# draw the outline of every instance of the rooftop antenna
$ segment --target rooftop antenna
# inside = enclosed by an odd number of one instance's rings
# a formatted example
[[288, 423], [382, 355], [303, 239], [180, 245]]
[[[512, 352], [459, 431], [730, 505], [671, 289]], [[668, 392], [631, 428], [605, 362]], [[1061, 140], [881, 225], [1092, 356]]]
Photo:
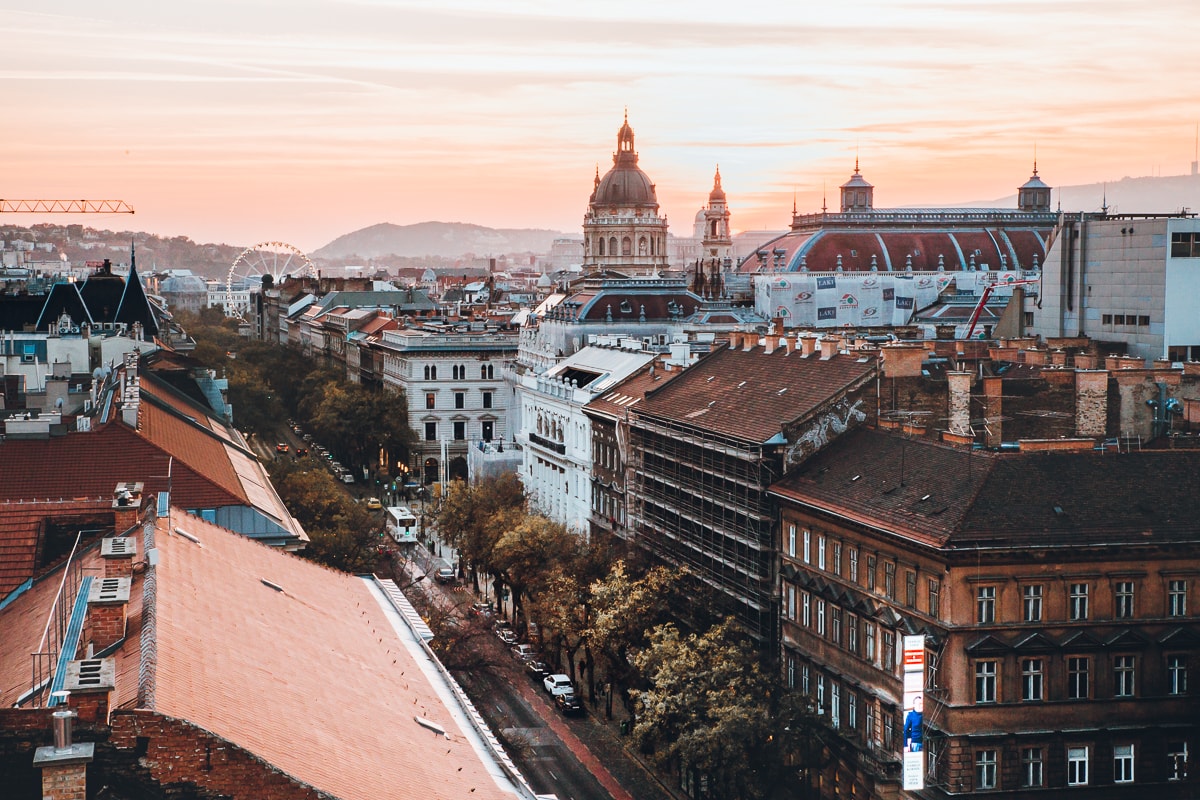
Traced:
[[1102, 206], [1102, 213], [1107, 217], [1108, 207], [1106, 193], [1107, 183], [1106, 185], [1106, 181], [1103, 185]]
[[[823, 189], [822, 210], [823, 214], [827, 212], [827, 188], [826, 183], [827, 182], [823, 181]], [[857, 158], [856, 161], [857, 164]]]

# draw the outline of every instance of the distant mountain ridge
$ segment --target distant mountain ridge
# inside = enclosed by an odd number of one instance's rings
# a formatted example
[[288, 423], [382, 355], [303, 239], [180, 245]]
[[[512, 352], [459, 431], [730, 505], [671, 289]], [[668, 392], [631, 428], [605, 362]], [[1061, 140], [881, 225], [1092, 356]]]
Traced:
[[341, 236], [311, 254], [314, 258], [343, 259], [355, 257], [366, 259], [390, 256], [419, 257], [437, 256], [455, 258], [469, 253], [480, 256], [527, 252], [548, 253], [554, 240], [568, 235], [561, 232], [545, 229], [496, 229], [468, 223], [431, 221], [407, 225], [383, 223], [367, 227]]
[[[1052, 202], [1055, 209], [1061, 204], [1062, 210], [1068, 212], [1097, 212], [1107, 203], [1109, 214], [1161, 214], [1176, 213], [1186, 208], [1190, 211], [1200, 211], [1200, 174], [1168, 176], [1126, 177], [1116, 181], [1070, 186], [1054, 186], [1048, 175], [1042, 174], [1043, 179], [1052, 186]], [[1016, 208], [1017, 198], [1016, 193], [997, 200], [963, 203], [969, 207]]]

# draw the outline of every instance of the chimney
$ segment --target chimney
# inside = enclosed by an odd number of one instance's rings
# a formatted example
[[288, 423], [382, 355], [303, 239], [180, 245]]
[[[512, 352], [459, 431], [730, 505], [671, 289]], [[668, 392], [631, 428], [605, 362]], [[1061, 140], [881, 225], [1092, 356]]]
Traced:
[[785, 336], [782, 341], [786, 348], [786, 354], [790, 356], [796, 350], [796, 339], [791, 336]]
[[743, 345], [743, 350], [748, 352], [754, 348], [759, 343], [759, 337], [757, 333], [747, 332], [742, 335]]
[[65, 685], [69, 692], [68, 704], [77, 714], [80, 721], [86, 724], [107, 725], [112, 692], [115, 686], [115, 659], [111, 658], [74, 660], [67, 663]]
[[87, 796], [87, 766], [94, 758], [94, 743], [72, 743], [72, 721], [77, 713], [69, 708], [60, 708], [52, 714], [54, 745], [37, 748], [33, 761], [33, 766], [42, 770], [42, 800], [84, 800]]
[[1045, 365], [1047, 362], [1047, 352], [1031, 348], [1024, 351], [1024, 360], [1026, 364], [1033, 365]]
[[738, 331], [731, 331], [729, 334], [729, 350], [735, 350], [741, 348], [742, 333]]
[[922, 369], [927, 353], [926, 349], [921, 345], [899, 344], [885, 345], [881, 350], [883, 374], [890, 378], [918, 377], [922, 376]]
[[1076, 412], [1075, 417], [1076, 435], [1080, 437], [1103, 438], [1107, 431], [1108, 401], [1108, 381], [1109, 375], [1107, 370], [1097, 370], [1093, 371], [1077, 370], [1076, 375]]
[[137, 551], [137, 539], [123, 536], [104, 538], [101, 542], [101, 555], [104, 560], [104, 578], [132, 578], [133, 564]]
[[949, 392], [949, 429], [952, 434], [963, 435], [970, 435], [970, 392], [972, 376], [972, 372], [947, 372]]
[[824, 361], [830, 359], [837, 354], [840, 345], [840, 341], [837, 337], [826, 336], [820, 340], [820, 349], [821, 353], [820, 360]]
[[1056, 366], [1065, 366], [1067, 355], [1065, 351], [1061, 350], [1054, 350], [1049, 353], [1049, 364]]
[[123, 533], [134, 527], [138, 522], [144, 484], [140, 482], [121, 482], [116, 484], [113, 494], [112, 508], [114, 512], [114, 528], [117, 533]]
[[87, 639], [90, 647], [97, 651], [102, 650], [121, 640], [125, 636], [127, 608], [130, 594], [131, 578], [106, 578], [93, 580], [88, 598], [87, 627]]
[[800, 335], [800, 342], [802, 350], [802, 357], [807, 358], [813, 355], [816, 350], [818, 341], [816, 337], [810, 334], [811, 335]]
[[985, 415], [987, 419], [985, 426], [985, 447], [992, 449], [999, 449], [1002, 439], [1002, 379], [998, 377], [987, 377], [982, 380], [985, 399]]
[[778, 339], [776, 335], [769, 334], [764, 337], [764, 354], [769, 355], [773, 353]]

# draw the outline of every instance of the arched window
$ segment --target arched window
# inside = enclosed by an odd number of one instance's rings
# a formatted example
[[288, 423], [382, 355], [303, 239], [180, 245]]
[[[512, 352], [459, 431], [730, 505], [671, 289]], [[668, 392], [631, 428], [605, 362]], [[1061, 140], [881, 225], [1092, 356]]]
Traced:
[[638, 255], [643, 256], [647, 255], [648, 246], [646, 237], [639, 237], [638, 246]]
[[599, 245], [599, 255], [604, 257], [605, 253], [605, 239], [601, 236], [598, 243]]
[[621, 255], [626, 256], [630, 256], [632, 253], [632, 241], [630, 237], [627, 236], [622, 238], [621, 247]]
[[617, 255], [618, 251], [617, 246], [617, 241], [615, 237], [609, 237], [609, 254], [613, 256]]

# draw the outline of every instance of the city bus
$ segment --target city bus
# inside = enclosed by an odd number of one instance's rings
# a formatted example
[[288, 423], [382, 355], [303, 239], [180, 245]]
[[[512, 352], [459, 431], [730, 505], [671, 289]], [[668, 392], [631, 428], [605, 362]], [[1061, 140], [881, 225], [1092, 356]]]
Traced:
[[416, 543], [418, 535], [418, 519], [407, 507], [399, 506], [388, 506], [386, 510], [387, 516], [387, 531], [394, 541], [401, 544]]

